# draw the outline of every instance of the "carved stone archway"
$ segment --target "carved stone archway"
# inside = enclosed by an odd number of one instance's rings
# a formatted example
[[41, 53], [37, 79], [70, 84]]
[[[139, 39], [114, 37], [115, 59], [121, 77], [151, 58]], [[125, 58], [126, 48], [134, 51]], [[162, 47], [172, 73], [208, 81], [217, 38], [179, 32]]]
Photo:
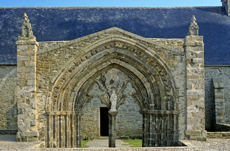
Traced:
[[[48, 119], [48, 132], [47, 141], [48, 147], [81, 147], [81, 139], [80, 126], [83, 106], [92, 99], [88, 94], [95, 83], [95, 79], [101, 75], [106, 71], [110, 69], [115, 68], [123, 72], [130, 80], [130, 82], [136, 91], [136, 93], [131, 95], [140, 107], [140, 112], [143, 116], [143, 147], [154, 146], [166, 146], [175, 145], [178, 141], [178, 116], [177, 97], [178, 95], [175, 86], [174, 79], [166, 63], [153, 51], [141, 43], [134, 39], [126, 38], [112, 34], [109, 38], [107, 37], [96, 41], [85, 48], [80, 53], [69, 60], [66, 64], [56, 75], [49, 86], [50, 93], [47, 106]], [[124, 99], [118, 103], [117, 108], [126, 100]], [[108, 106], [109, 105], [106, 101], [102, 102]], [[60, 127], [62, 127], [60, 132]]]

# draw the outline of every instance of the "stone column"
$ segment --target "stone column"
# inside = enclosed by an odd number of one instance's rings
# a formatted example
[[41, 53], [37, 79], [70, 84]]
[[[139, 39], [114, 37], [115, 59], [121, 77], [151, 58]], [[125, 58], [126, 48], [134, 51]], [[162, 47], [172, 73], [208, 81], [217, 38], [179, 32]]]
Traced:
[[142, 134], [143, 132], [142, 139], [142, 147], [149, 147], [149, 137], [150, 139], [149, 132], [149, 115], [145, 113], [142, 114], [143, 120], [142, 132], [143, 130]]
[[77, 148], [81, 148], [81, 116], [83, 115], [82, 112], [76, 112], [76, 121], [75, 119], [76, 123], [76, 146]]
[[216, 124], [225, 124], [225, 108], [224, 91], [224, 83], [223, 83], [221, 78], [214, 78], [213, 80], [214, 90], [215, 112]]
[[187, 129], [185, 132], [185, 137], [186, 139], [197, 140], [206, 140], [205, 121], [205, 102], [204, 98], [205, 98], [204, 76], [204, 48], [203, 37], [199, 35], [199, 28], [196, 22], [196, 18], [193, 16], [191, 24], [190, 24], [188, 36], [185, 37], [184, 47], [186, 55], [186, 67], [187, 77], [186, 75], [187, 81]]
[[117, 111], [110, 111], [108, 112], [109, 114], [109, 147], [116, 147], [115, 141], [116, 137], [116, 117], [118, 113]]

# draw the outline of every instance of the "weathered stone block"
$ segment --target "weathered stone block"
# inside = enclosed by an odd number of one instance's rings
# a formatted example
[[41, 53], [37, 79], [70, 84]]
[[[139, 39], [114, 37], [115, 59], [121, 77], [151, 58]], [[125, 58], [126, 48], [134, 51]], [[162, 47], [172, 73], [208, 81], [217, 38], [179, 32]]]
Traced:
[[28, 73], [26, 73], [26, 76], [27, 80], [35, 80], [36, 76], [36, 73], [32, 72]]
[[194, 58], [193, 61], [193, 63], [203, 63], [204, 62], [204, 58]]
[[21, 140], [21, 132], [17, 132], [16, 137], [16, 142], [22, 141]]
[[36, 131], [30, 131], [28, 132], [23, 132], [22, 131], [21, 136], [25, 137], [29, 137], [38, 136], [38, 132]]
[[33, 61], [25, 61], [25, 66], [30, 67], [35, 67], [35, 62]]
[[36, 124], [36, 120], [32, 120], [30, 123], [31, 126], [35, 126]]
[[185, 131], [186, 135], [197, 136], [201, 135], [201, 130], [187, 130]]
[[31, 69], [26, 67], [18, 67], [17, 70], [18, 73], [27, 73], [31, 72]]
[[[200, 77], [200, 75], [198, 74], [187, 74], [187, 78], [190, 79], [199, 79]], [[194, 81], [191, 81], [191, 83], [194, 83]]]
[[17, 58], [18, 63], [19, 61], [23, 61], [30, 60], [30, 56], [24, 56], [18, 55]]
[[28, 86], [34, 86], [36, 81], [34, 80], [28, 80], [27, 83]]

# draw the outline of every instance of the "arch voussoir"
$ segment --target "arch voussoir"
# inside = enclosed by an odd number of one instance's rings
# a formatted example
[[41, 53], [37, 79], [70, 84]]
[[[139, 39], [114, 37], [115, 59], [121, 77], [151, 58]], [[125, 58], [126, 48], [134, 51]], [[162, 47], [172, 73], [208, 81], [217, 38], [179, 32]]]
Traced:
[[[116, 69], [120, 71], [129, 79], [132, 86], [135, 90], [135, 93], [130, 94], [138, 105], [140, 106], [140, 113], [143, 114], [143, 125], [144, 123], [143, 132], [143, 146], [149, 146], [148, 142], [152, 141], [149, 136], [150, 130], [147, 128], [153, 123], [152, 119], [156, 120], [155, 123], [159, 120], [170, 123], [172, 125], [177, 125], [177, 107], [176, 100], [172, 94], [176, 92], [174, 82], [168, 66], [157, 54], [146, 46], [134, 40], [120, 36], [111, 35], [110, 38], [102, 39], [99, 40], [87, 47], [69, 61], [63, 69], [55, 77], [52, 81], [53, 85], [50, 99], [53, 100], [53, 111], [58, 112], [72, 112], [74, 117], [78, 119], [79, 122], [82, 111], [86, 103], [90, 102], [93, 97], [89, 95], [89, 93], [99, 78], [109, 70]], [[102, 103], [106, 104], [109, 108], [109, 96], [103, 100], [100, 98]], [[177, 135], [177, 128], [169, 132], [173, 133], [171, 138]], [[119, 106], [123, 103], [121, 100]], [[77, 131], [80, 131], [79, 126]], [[80, 136], [79, 137], [75, 139], [79, 140]], [[165, 128], [164, 131], [168, 131]]]

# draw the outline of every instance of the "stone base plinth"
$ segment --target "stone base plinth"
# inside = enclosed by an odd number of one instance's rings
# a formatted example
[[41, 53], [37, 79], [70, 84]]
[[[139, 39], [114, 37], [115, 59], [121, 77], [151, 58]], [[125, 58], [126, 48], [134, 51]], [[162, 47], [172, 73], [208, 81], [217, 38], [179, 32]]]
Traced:
[[185, 133], [185, 139], [190, 140], [205, 141], [206, 141], [207, 135], [207, 131], [205, 130], [186, 130]]
[[38, 135], [39, 135], [37, 131], [30, 131], [28, 132], [24, 132], [20, 133], [22, 132], [17, 132], [16, 139], [17, 142], [21, 141], [25, 142], [29, 142], [38, 141]]

